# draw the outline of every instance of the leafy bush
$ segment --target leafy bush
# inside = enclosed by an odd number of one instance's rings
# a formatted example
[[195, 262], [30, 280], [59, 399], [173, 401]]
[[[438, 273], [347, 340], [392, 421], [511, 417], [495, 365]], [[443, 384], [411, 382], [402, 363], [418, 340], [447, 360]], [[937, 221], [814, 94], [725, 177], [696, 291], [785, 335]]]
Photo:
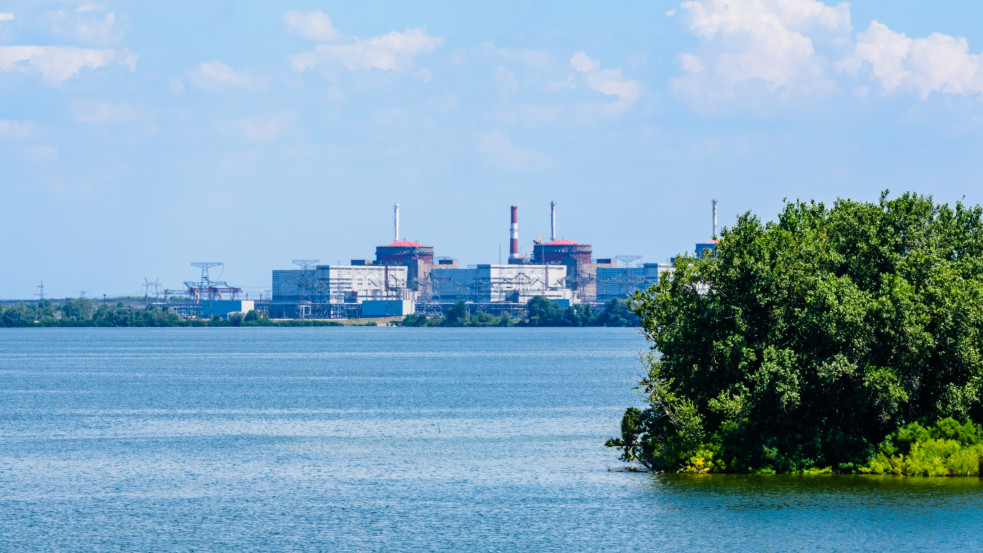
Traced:
[[[674, 270], [653, 287], [636, 293], [631, 303], [653, 348], [639, 388], [648, 407], [624, 413], [634, 424], [609, 444], [622, 450], [622, 459], [637, 460], [656, 470], [714, 470], [793, 473], [827, 468], [845, 473], [866, 465], [871, 471], [904, 474], [961, 474], [969, 470], [977, 443], [961, 443], [969, 429], [954, 420], [983, 420], [983, 210], [979, 207], [937, 205], [929, 198], [910, 194], [888, 201], [886, 192], [877, 203], [838, 200], [831, 208], [817, 202], [788, 202], [776, 221], [764, 224], [750, 212], [741, 216], [734, 228], [724, 230], [714, 252], [675, 258]], [[922, 437], [912, 422], [940, 420], [941, 425]], [[883, 451], [876, 447], [895, 431], [901, 432], [891, 442], [899, 451]]]
[[901, 428], [887, 437], [879, 446], [877, 456], [858, 470], [862, 473], [919, 476], [971, 476], [978, 475], [983, 452], [983, 428], [971, 422], [960, 423], [951, 417], [937, 421], [934, 426], [927, 428], [916, 422]]

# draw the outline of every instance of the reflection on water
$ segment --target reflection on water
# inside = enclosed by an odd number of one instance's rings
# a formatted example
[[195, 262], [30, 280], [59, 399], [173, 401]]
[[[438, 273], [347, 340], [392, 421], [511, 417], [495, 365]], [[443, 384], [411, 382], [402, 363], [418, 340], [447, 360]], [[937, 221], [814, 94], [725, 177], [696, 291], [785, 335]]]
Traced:
[[600, 445], [616, 431], [624, 406], [638, 401], [632, 387], [644, 341], [627, 329], [323, 329], [35, 329], [0, 332], [0, 551], [228, 551], [416, 551], [420, 550], [533, 551], [789, 551], [982, 550], [983, 496], [980, 479], [901, 479], [892, 477], [671, 475], [617, 472], [616, 454]]

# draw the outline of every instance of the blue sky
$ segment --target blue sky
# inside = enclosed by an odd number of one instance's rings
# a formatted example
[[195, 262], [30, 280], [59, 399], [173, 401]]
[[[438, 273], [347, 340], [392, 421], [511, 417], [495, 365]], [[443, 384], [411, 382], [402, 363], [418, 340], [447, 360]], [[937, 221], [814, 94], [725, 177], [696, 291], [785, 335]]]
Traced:
[[642, 255], [645, 261], [662, 261], [710, 236], [710, 199], [719, 198], [722, 226], [749, 210], [772, 219], [786, 198], [875, 200], [883, 189], [931, 194], [939, 201], [983, 203], [980, 179], [983, 139], [983, 2], [868, 1], [854, 4], [799, 0], [706, 0], [679, 2], [347, 2], [143, 1], [93, 2], [0, 0], [0, 184], [5, 232], [0, 244], [0, 298], [32, 298], [41, 279], [49, 296], [140, 294], [145, 276], [174, 289], [197, 277], [192, 261], [224, 261], [224, 278], [255, 296], [269, 288], [272, 268], [292, 268], [292, 258], [318, 258], [325, 264], [372, 257], [375, 246], [391, 240], [391, 203], [401, 203], [401, 237], [435, 245], [437, 255], [458, 258], [464, 264], [497, 262], [500, 246], [507, 252], [509, 205], [519, 205], [521, 244], [549, 232], [549, 201], [558, 201], [558, 236], [593, 244], [595, 256]]

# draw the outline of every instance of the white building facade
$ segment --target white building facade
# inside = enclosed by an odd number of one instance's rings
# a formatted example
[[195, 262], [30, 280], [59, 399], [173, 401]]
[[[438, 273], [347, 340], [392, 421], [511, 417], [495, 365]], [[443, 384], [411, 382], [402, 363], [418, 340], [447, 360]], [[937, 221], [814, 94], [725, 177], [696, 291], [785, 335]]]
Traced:
[[572, 300], [572, 291], [566, 288], [567, 268], [561, 265], [500, 264], [502, 265], [477, 265], [476, 267], [463, 269], [458, 268], [442, 269], [435, 265], [431, 272], [430, 279], [433, 291], [432, 301], [443, 304], [450, 304], [459, 301], [479, 303], [499, 303], [503, 302], [524, 303], [536, 296], [544, 296], [552, 300]]
[[413, 292], [407, 289], [407, 266], [345, 265], [318, 265], [315, 269], [305, 270], [273, 270], [272, 303], [277, 304], [295, 304], [307, 302], [318, 304], [360, 303], [366, 300], [415, 300]]

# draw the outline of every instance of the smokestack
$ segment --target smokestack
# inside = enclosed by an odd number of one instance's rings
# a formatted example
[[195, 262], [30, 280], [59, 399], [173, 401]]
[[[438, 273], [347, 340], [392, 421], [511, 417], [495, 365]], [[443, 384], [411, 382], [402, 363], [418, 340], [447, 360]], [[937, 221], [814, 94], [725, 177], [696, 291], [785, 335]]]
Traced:
[[520, 259], [518, 237], [517, 206], [513, 205], [511, 207], [510, 245], [510, 254], [509, 259]]
[[555, 232], [556, 228], [555, 221], [556, 203], [555, 201], [551, 201], [551, 236], [550, 240], [555, 242], [556, 238]]
[[713, 212], [713, 228], [712, 239], [715, 240], [717, 239], [717, 206], [718, 202], [717, 198], [712, 200]]
[[394, 242], [399, 240], [399, 204], [395, 202], [394, 207]]

